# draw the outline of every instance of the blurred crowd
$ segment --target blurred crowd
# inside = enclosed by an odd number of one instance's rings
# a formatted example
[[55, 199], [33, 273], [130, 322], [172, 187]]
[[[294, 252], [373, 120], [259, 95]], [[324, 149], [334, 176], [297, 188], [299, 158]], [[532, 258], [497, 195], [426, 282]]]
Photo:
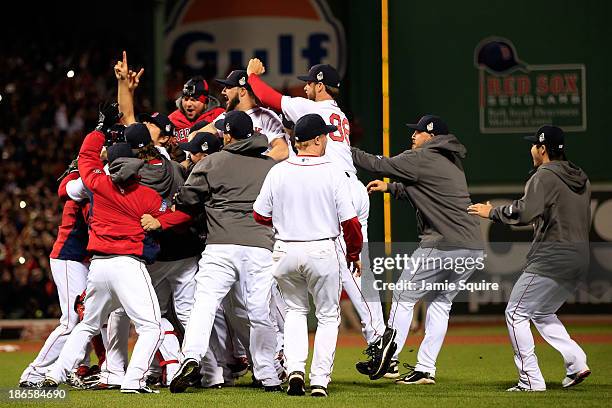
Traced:
[[[56, 317], [60, 315], [56, 301], [57, 296], [51, 278], [48, 258], [56, 235], [62, 207], [57, 197], [57, 179], [76, 155], [85, 134], [95, 126], [99, 101], [116, 96], [116, 81], [111, 71], [117, 50], [95, 48], [64, 51], [58, 49], [33, 47], [29, 49], [4, 50], [0, 58], [0, 300], [0, 318]], [[145, 87], [140, 100], [141, 104], [149, 104]]]

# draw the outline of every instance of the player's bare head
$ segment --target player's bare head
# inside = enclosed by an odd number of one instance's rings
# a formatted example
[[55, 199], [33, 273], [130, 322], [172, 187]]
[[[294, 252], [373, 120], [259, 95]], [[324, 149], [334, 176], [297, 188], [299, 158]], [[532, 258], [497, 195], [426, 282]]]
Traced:
[[538, 167], [543, 164], [553, 160], [567, 160], [564, 151], [564, 133], [562, 129], [558, 127], [549, 125], [544, 125], [538, 129], [535, 135], [526, 136], [525, 139], [532, 143], [531, 152], [534, 167]]
[[308, 75], [298, 76], [299, 79], [305, 82], [304, 90], [308, 99], [313, 100], [323, 100], [331, 98], [336, 99], [339, 93], [340, 81], [340, 77], [335, 68], [327, 64], [316, 64], [309, 70]]
[[440, 117], [433, 115], [423, 115], [416, 124], [407, 124], [408, 128], [413, 130], [412, 138], [412, 148], [414, 149], [422, 146], [437, 135], [449, 134], [447, 125]]
[[182, 111], [189, 120], [193, 120], [204, 112], [207, 106], [209, 90], [207, 82], [200, 76], [196, 76], [185, 83], [183, 87], [181, 100], [180, 101], [180, 106]]
[[252, 120], [249, 115], [242, 111], [235, 110], [233, 111], [227, 112], [224, 119], [215, 122], [215, 127], [223, 132], [223, 140], [225, 145], [251, 137], [254, 133], [253, 124]]
[[228, 112], [237, 108], [240, 110], [247, 110], [259, 105], [259, 102], [248, 83], [248, 77], [245, 70], [234, 70], [224, 79], [216, 79], [215, 81], [223, 86], [222, 95], [224, 95], [226, 99], [226, 109]]
[[303, 116], [295, 123], [294, 130], [294, 135], [296, 143], [296, 148], [298, 149], [298, 153], [320, 156], [324, 155], [325, 153], [327, 142], [327, 135], [338, 130], [336, 126], [326, 124], [320, 115], [316, 114], [308, 114]]

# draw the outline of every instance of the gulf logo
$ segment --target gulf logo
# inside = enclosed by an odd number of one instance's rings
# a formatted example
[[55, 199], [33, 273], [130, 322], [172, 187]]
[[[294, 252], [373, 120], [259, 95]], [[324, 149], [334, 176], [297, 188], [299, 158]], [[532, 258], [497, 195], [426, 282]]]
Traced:
[[198, 0], [181, 1], [172, 13], [166, 33], [166, 55], [184, 60], [189, 67], [196, 71], [212, 64], [215, 77], [225, 76], [231, 69], [246, 68], [249, 59], [253, 57], [261, 58], [266, 67], [265, 80], [272, 86], [302, 95], [303, 83], [296, 79], [296, 75], [305, 74], [312, 65], [326, 62], [337, 68], [342, 77], [345, 71], [346, 58], [344, 30], [340, 23], [334, 18], [325, 0], [276, 0], [256, 1], [226, 0], [216, 3]]

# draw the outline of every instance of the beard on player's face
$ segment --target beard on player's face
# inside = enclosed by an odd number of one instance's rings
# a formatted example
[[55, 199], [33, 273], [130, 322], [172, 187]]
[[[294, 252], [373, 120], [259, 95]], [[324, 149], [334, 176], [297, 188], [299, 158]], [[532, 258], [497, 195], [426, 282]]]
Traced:
[[316, 99], [316, 95], [315, 90], [316, 83], [310, 82], [309, 82], [304, 86], [304, 90], [306, 94], [307, 98], [307, 99], [315, 101], [314, 100]]
[[239, 103], [240, 101], [238, 94], [236, 94], [232, 97], [230, 98], [226, 93], [226, 97], [228, 98], [226, 105], [226, 111], [230, 111], [234, 110]]

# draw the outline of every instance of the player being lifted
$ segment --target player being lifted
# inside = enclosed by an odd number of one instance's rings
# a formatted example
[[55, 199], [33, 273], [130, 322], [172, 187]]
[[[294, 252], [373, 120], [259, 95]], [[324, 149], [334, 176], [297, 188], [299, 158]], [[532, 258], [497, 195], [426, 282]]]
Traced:
[[[352, 203], [357, 213], [362, 229], [363, 240], [367, 243], [367, 222], [369, 214], [369, 199], [365, 187], [357, 178], [351, 155], [350, 144], [350, 127], [348, 119], [335, 100], [339, 93], [340, 79], [338, 72], [332, 66], [325, 64], [314, 65], [306, 75], [297, 78], [307, 83], [304, 87], [306, 98], [281, 95], [264, 82], [259, 76], [265, 72], [265, 68], [260, 60], [255, 58], [250, 60], [247, 68], [248, 82], [258, 99], [265, 105], [282, 112], [284, 117], [295, 123], [304, 115], [315, 113], [321, 116], [328, 125], [336, 126], [337, 131], [328, 133], [328, 142], [324, 156], [341, 171], [345, 173]], [[342, 284], [360, 315], [364, 336], [368, 344], [367, 353], [376, 353], [382, 343], [386, 344], [394, 340], [395, 330], [386, 330], [380, 301], [371, 301], [367, 302], [361, 291], [361, 278], [354, 278], [346, 267], [342, 269]], [[372, 374], [373, 380], [385, 374], [377, 369]], [[344, 255], [346, 246], [344, 244], [339, 250]]]

